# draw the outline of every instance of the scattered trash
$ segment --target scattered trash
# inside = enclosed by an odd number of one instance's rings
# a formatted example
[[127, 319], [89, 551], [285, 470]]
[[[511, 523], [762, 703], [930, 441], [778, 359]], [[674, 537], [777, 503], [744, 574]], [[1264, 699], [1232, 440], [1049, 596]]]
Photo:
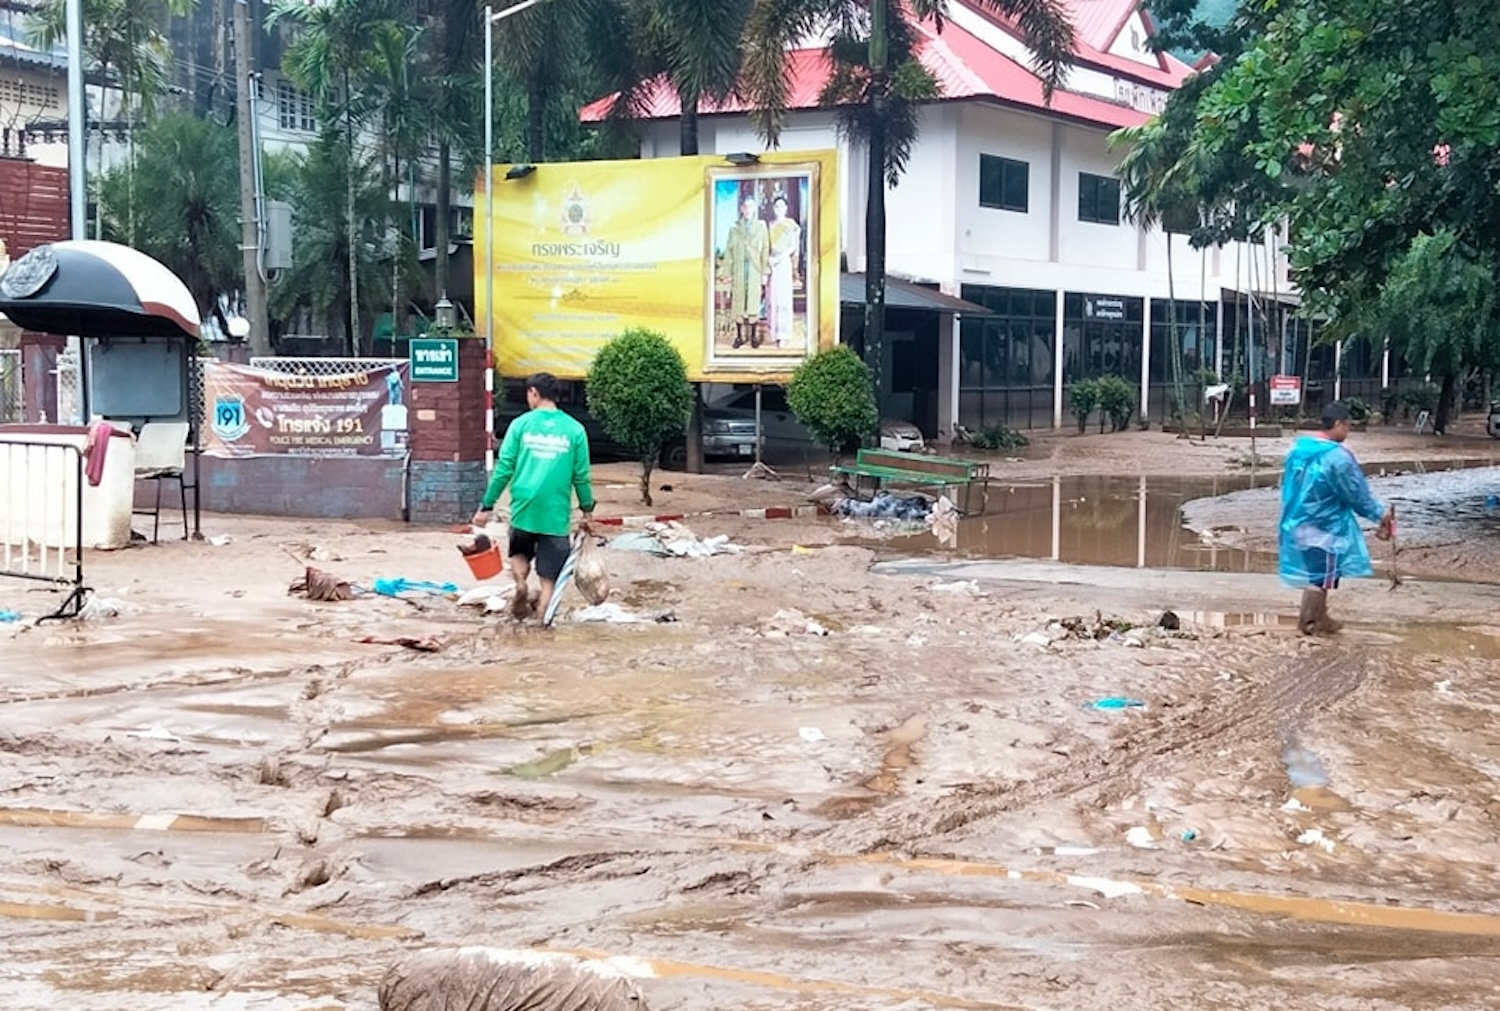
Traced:
[[1166, 610], [1161, 614], [1156, 623], [1158, 627], [1171, 631], [1180, 630], [1181, 624], [1179, 616], [1170, 610]]
[[354, 598], [355, 594], [353, 587], [348, 581], [312, 566], [307, 566], [303, 577], [293, 582], [288, 589], [289, 594], [304, 594], [307, 599], [317, 601], [346, 601]]
[[791, 548], [791, 554], [810, 554], [815, 552], [815, 548], [799, 544], [793, 544]]
[[1018, 637], [1017, 641], [1025, 645], [1035, 645], [1045, 648], [1049, 647], [1054, 640], [1050, 635], [1042, 631], [1033, 631]]
[[138, 730], [126, 731], [125, 737], [149, 740], [156, 740], [174, 743], [181, 743], [181, 738], [171, 733], [159, 725], [153, 725]]
[[957, 507], [946, 495], [941, 495], [931, 511], [930, 522], [934, 534], [941, 545], [950, 547], [956, 545], [958, 526], [961, 514]]
[[985, 592], [980, 589], [976, 581], [971, 579], [930, 585], [928, 589], [933, 592], [962, 594], [970, 596], [986, 596]]
[[805, 741], [813, 743], [819, 742], [827, 740], [826, 736], [819, 728], [810, 726], [799, 727], [799, 736]]
[[591, 623], [615, 623], [619, 624], [646, 623], [653, 620], [633, 614], [617, 603], [608, 602], [582, 608], [572, 613], [572, 620], [576, 622]]
[[834, 499], [829, 505], [829, 511], [835, 515], [852, 518], [883, 519], [914, 523], [931, 523], [934, 509], [933, 501], [919, 494], [901, 494], [882, 490], [876, 492], [869, 501], [864, 501], [852, 495]]
[[514, 595], [515, 588], [513, 583], [499, 590], [491, 586], [481, 586], [475, 587], [463, 593], [456, 601], [458, 606], [481, 606], [487, 611], [495, 611], [503, 609], [508, 606], [509, 598]]
[[820, 622], [795, 609], [778, 609], [772, 616], [767, 627], [767, 632], [772, 635], [805, 634], [817, 636], [826, 636], [830, 634], [830, 629]]
[[391, 597], [399, 597], [411, 593], [441, 596], [446, 596], [458, 593], [459, 589], [455, 584], [408, 580], [402, 577], [387, 579], [376, 579], [372, 585], [373, 592], [379, 595]]
[[928, 637], [913, 632], [905, 641], [906, 645], [913, 648], [920, 648], [928, 642]]
[[1291, 797], [1281, 806], [1281, 810], [1291, 812], [1311, 812], [1311, 808], [1305, 805], [1295, 797]]
[[15, 611], [4, 609], [0, 609], [0, 623], [9, 623], [21, 621], [21, 614]]
[[742, 547], [732, 543], [726, 534], [702, 539], [676, 520], [662, 523], [651, 522], [640, 532], [623, 533], [608, 542], [611, 549], [643, 552], [661, 556], [702, 558], [720, 554], [736, 554], [743, 551]]
[[208, 538], [208, 542], [213, 546], [218, 547], [226, 546], [233, 543], [233, 537], [229, 535], [216, 535]]
[[1194, 829], [1190, 828], [1184, 830], [1181, 834], [1181, 840], [1186, 843], [1190, 843], [1194, 841], [1198, 838], [1198, 832]]
[[1140, 886], [1131, 882], [1118, 881], [1106, 878], [1085, 876], [1070, 876], [1066, 879], [1068, 884], [1073, 886], [1087, 888], [1097, 892], [1106, 898], [1119, 898], [1127, 895], [1140, 894], [1144, 891]]
[[1128, 697], [1116, 696], [1102, 698], [1091, 704], [1091, 708], [1098, 710], [1118, 710], [1143, 707], [1147, 704], [1141, 700]]
[[1127, 842], [1134, 847], [1150, 849], [1156, 848], [1156, 840], [1151, 831], [1143, 826], [1134, 826], [1127, 831], [1126, 836]]
[[[1443, 680], [1434, 683], [1434, 690], [1440, 694], [1452, 694], [1451, 680]], [[0, 621], [6, 620], [1, 614]]]
[[103, 598], [91, 593], [78, 614], [79, 619], [85, 621], [93, 621], [117, 617], [124, 611], [124, 605], [121, 601], [111, 598]]
[[1333, 854], [1336, 844], [1333, 840], [1329, 839], [1319, 829], [1310, 829], [1301, 833], [1296, 840], [1300, 845], [1316, 845], [1328, 853]]
[[360, 643], [402, 646], [416, 651], [434, 653], [441, 651], [441, 645], [433, 639], [419, 639], [411, 637], [382, 638], [374, 636], [367, 636], [354, 640]]

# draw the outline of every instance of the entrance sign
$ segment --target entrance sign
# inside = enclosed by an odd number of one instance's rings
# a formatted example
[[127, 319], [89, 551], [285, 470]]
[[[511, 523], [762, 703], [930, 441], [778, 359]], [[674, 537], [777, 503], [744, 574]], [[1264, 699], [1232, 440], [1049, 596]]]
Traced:
[[1269, 403], [1274, 406], [1296, 406], [1302, 403], [1302, 377], [1286, 375], [1276, 375], [1269, 378]]
[[458, 370], [458, 339], [414, 338], [409, 341], [409, 357], [411, 378], [412, 382], [457, 382], [459, 377]]

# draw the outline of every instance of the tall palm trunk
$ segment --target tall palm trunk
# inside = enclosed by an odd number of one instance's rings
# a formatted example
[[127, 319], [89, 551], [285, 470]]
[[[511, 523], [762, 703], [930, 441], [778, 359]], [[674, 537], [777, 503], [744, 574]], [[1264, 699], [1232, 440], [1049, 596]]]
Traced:
[[680, 118], [680, 156], [695, 156], [700, 153], [698, 95], [685, 93], [680, 96], [681, 113]]
[[527, 159], [533, 163], [539, 163], [545, 160], [545, 116], [547, 97], [546, 81], [543, 74], [539, 71], [530, 75], [527, 87]]
[[1169, 316], [1168, 329], [1168, 344], [1171, 388], [1176, 405], [1179, 437], [1187, 437], [1188, 409], [1183, 378], [1183, 353], [1180, 328], [1178, 324], [1177, 302], [1175, 294], [1175, 273], [1173, 233], [1168, 229], [1166, 233], [1166, 248], [1169, 292], [1168, 301]]
[[348, 343], [350, 356], [359, 356], [360, 339], [358, 289], [358, 251], [359, 237], [356, 219], [355, 152], [355, 138], [349, 73], [346, 68], [343, 74], [346, 136], [346, 215], [348, 231], [348, 252], [349, 326]]

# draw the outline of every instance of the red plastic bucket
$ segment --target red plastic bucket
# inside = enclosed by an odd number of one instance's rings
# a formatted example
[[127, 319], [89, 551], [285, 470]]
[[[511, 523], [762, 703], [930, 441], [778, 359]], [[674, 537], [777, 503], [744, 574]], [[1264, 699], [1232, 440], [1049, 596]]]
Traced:
[[492, 544], [489, 548], [472, 554], [465, 553], [463, 556], [475, 578], [479, 580], [486, 580], [494, 577], [501, 573], [503, 567], [501, 555], [497, 545]]

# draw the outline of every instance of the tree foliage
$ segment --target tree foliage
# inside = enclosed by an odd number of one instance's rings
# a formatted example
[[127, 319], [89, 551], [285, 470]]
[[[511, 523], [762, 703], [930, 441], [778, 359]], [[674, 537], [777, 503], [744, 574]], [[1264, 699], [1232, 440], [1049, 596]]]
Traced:
[[587, 376], [586, 394], [589, 411], [597, 418], [610, 438], [634, 454], [642, 465], [641, 490], [643, 504], [651, 506], [650, 476], [665, 444], [683, 435], [692, 410], [694, 391], [687, 378], [685, 364], [678, 350], [661, 334], [645, 329], [632, 327], [606, 343], [597, 354]]
[[[1259, 220], [1286, 219], [1291, 265], [1307, 311], [1326, 317], [1325, 337], [1409, 341], [1408, 356], [1432, 362], [1451, 391], [1456, 373], [1495, 359], [1490, 345], [1500, 339], [1494, 299], [1485, 296], [1480, 275], [1493, 272], [1500, 255], [1500, 60], [1492, 44], [1500, 29], [1500, 5], [1449, 0], [1241, 0], [1234, 16], [1215, 38], [1226, 44], [1226, 56], [1197, 85], [1171, 97], [1166, 119], [1212, 162], [1247, 165], [1262, 201]], [[1208, 38], [1208, 28], [1194, 21], [1185, 0], [1166, 0], [1157, 8], [1170, 36]], [[1463, 318], [1457, 327], [1405, 325], [1441, 303], [1449, 308], [1434, 319]], [[1492, 315], [1478, 330], [1468, 325], [1477, 311]]]
[[876, 429], [879, 421], [870, 369], [850, 347], [840, 345], [820, 352], [798, 366], [787, 386], [787, 402], [800, 423], [808, 429], [816, 441], [825, 446], [837, 457], [847, 446], [857, 443]]
[[110, 171], [99, 182], [99, 196], [107, 239], [126, 242], [127, 220], [132, 197], [130, 174], [134, 171], [135, 247], [161, 261], [184, 281], [201, 310], [207, 311], [217, 294], [238, 288], [242, 263], [237, 249], [240, 237], [238, 162], [234, 130], [185, 113], [176, 112], [160, 115], [141, 131], [130, 164]]

